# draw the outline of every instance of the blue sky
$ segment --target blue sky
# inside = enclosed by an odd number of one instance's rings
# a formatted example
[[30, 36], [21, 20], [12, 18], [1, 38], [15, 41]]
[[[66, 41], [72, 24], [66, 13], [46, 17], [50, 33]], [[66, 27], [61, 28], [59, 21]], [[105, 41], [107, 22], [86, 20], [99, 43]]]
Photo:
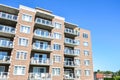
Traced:
[[66, 21], [74, 23], [79, 25], [79, 27], [83, 28], [88, 29], [91, 31], [92, 39], [93, 57], [94, 63], [94, 70], [100, 69], [101, 70], [107, 70], [116, 71], [120, 69], [120, 63], [119, 58], [120, 60], [120, 51], [119, 53], [120, 47], [120, 0], [0, 0], [0, 3], [3, 4], [15, 7], [18, 7], [20, 4], [34, 8], [37, 7], [39, 7], [47, 9], [53, 11], [54, 14], [65, 17], [66, 19]]

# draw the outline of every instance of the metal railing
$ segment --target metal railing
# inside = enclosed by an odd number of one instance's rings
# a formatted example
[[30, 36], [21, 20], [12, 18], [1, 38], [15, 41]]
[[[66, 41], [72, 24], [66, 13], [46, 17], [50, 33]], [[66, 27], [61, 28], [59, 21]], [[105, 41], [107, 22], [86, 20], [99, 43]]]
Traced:
[[79, 45], [80, 44], [79, 40], [69, 39], [71, 38], [65, 38], [65, 43], [76, 45]]
[[13, 47], [13, 42], [8, 40], [0, 39], [0, 47], [14, 48]]
[[31, 60], [31, 64], [35, 64], [44, 65], [51, 65], [52, 63], [52, 62], [48, 57], [47, 59], [41, 58], [37, 59], [39, 58], [32, 57]]
[[74, 62], [76, 61], [64, 61], [64, 66], [79, 66]]
[[10, 56], [0, 56], [0, 63], [10, 63]]
[[51, 74], [47, 73], [30, 73], [29, 76], [29, 80], [52, 80], [52, 78]]
[[71, 55], [77, 55], [77, 56], [81, 53], [77, 50], [75, 50], [67, 49], [65, 47], [64, 54]]
[[75, 73], [66, 73], [68, 74], [64, 74], [64, 79], [72, 79], [76, 80], [76, 79], [80, 78], [80, 76], [76, 76]]
[[[51, 51], [52, 49], [51, 45], [45, 45], [43, 44], [42, 46], [38, 46], [38, 43], [33, 43], [33, 49], [42, 50]], [[39, 43], [39, 45], [40, 45], [40, 44]]]
[[52, 33], [47, 32], [49, 31], [45, 31], [38, 29], [36, 29], [34, 33], [36, 36], [44, 37], [49, 38], [53, 38], [53, 37]]
[[40, 18], [36, 18], [36, 22], [35, 20], [36, 23], [45, 25], [49, 26], [53, 26], [52, 21], [47, 20]]
[[0, 80], [7, 80], [8, 78], [8, 72], [0, 72]]
[[76, 35], [79, 35], [79, 32], [76, 30], [71, 29], [67, 28], [65, 28], [65, 32], [68, 33]]
[[0, 32], [11, 33], [11, 34], [15, 34], [15, 28], [9, 26], [1, 25], [0, 26]]
[[0, 17], [6, 19], [10, 20], [17, 21], [17, 16], [15, 15], [10, 14], [2, 12], [0, 12]]

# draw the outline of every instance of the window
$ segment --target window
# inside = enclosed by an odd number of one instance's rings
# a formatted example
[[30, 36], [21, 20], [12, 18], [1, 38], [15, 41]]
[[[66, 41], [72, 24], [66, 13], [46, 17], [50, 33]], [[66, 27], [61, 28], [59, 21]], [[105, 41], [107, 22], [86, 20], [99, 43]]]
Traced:
[[61, 45], [57, 44], [54, 44], [54, 50], [60, 50], [61, 49]]
[[25, 69], [27, 69], [23, 66], [14, 66], [14, 75], [25, 75]]
[[61, 29], [62, 25], [59, 23], [55, 22], [55, 28], [60, 29]]
[[90, 76], [90, 70], [85, 70], [85, 76]]
[[77, 69], [79, 70], [75, 70], [76, 76], [81, 76], [81, 70]]
[[84, 60], [84, 64], [87, 66], [91, 65], [90, 64], [90, 60]]
[[87, 47], [88, 46], [88, 42], [84, 42], [83, 45]]
[[20, 28], [20, 32], [26, 33], [30, 33], [30, 27], [26, 26], [21, 26]]
[[32, 20], [32, 16], [25, 14], [22, 15], [22, 20], [29, 22], [33, 21]]
[[83, 34], [83, 38], [88, 38], [88, 34], [84, 33]]
[[25, 51], [17, 51], [16, 55], [16, 59], [19, 60], [26, 60], [27, 58], [27, 52]]
[[58, 33], [54, 33], [54, 38], [57, 39], [61, 39], [62, 37], [62, 35]]
[[60, 68], [52, 68], [52, 74], [55, 76], [60, 75]]
[[85, 50], [84, 49], [84, 54], [85, 56], [89, 56], [89, 51]]
[[79, 59], [75, 59], [75, 63], [76, 65], [80, 65], [80, 60]]
[[23, 38], [19, 38], [19, 45], [22, 46], [28, 46], [28, 39]]
[[56, 62], [60, 62], [61, 60], [61, 56], [58, 55], [54, 55], [53, 57], [53, 61]]

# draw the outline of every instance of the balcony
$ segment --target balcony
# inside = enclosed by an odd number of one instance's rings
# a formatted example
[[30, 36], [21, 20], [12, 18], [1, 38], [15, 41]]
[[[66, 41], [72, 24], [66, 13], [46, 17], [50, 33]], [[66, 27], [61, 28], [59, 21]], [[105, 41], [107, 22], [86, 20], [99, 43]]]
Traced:
[[65, 28], [65, 31], [64, 31], [66, 35], [66, 36], [70, 36], [75, 37], [79, 35], [79, 32], [76, 30], [71, 29], [67, 28]]
[[0, 19], [1, 23], [13, 25], [14, 23], [14, 26], [17, 22], [17, 16], [15, 15], [10, 14], [2, 12], [0, 12]]
[[75, 40], [70, 38], [65, 38], [65, 42], [64, 42], [66, 46], [68, 46], [72, 47], [76, 46], [80, 44], [79, 40]]
[[48, 52], [48, 53], [52, 52], [53, 49], [52, 49], [51, 45], [47, 45], [35, 43], [33, 43], [33, 51], [44, 52]]
[[79, 56], [80, 55], [80, 51], [78, 50], [73, 50], [66, 48], [65, 47], [64, 54], [64, 55], [69, 56]]
[[44, 30], [38, 29], [36, 29], [34, 33], [34, 38], [37, 39], [49, 41], [53, 40], [53, 35], [49, 32]]
[[68, 67], [73, 68], [79, 66], [76, 62], [75, 64], [75, 61], [64, 61], [64, 67]]
[[0, 25], [0, 36], [10, 37], [14, 37], [15, 35], [15, 28], [3, 25]]
[[79, 76], [75, 76], [75, 74], [73, 73], [67, 73], [69, 74], [64, 74], [64, 79], [67, 80], [78, 80], [79, 78]]
[[10, 56], [0, 56], [0, 64], [10, 64]]
[[30, 73], [29, 76], [29, 80], [52, 80], [52, 75], [48, 73]]
[[2, 49], [6, 48], [9, 49], [13, 48], [13, 42], [8, 40], [2, 39], [0, 39], [0, 48], [4, 48]]
[[49, 58], [45, 59], [43, 58], [35, 59], [35, 57], [32, 57], [31, 60], [31, 65], [41, 65], [48, 66], [52, 65], [52, 62]]
[[41, 29], [46, 29], [50, 30], [54, 28], [53, 23], [52, 25], [52, 21], [47, 20], [40, 18], [36, 18], [35, 24], [36, 22], [35, 26], [38, 27], [43, 28]]
[[0, 80], [8, 80], [8, 72], [0, 72]]

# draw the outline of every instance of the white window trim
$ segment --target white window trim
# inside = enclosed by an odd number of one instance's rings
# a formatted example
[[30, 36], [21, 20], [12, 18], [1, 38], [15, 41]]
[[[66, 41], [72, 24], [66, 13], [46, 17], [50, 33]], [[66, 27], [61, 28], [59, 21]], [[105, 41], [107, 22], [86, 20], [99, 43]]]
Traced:
[[60, 76], [61, 74], [61, 68], [59, 67], [52, 67], [52, 69], [55, 68], [59, 68], [60, 70], [60, 74], [58, 75], [53, 75], [52, 73], [52, 76]]
[[59, 24], [61, 24], [61, 28], [56, 28], [55, 26], [55, 29], [61, 29], [62, 27], [62, 23], [57, 21], [54, 22], [54, 27], [56, 23]]
[[17, 52], [23, 52], [27, 53], [28, 56], [28, 51], [18, 50], [16, 52], [16, 60], [27, 60], [27, 56], [26, 55], [26, 59], [17, 59]]
[[[20, 76], [24, 76], [26, 73], [26, 66], [24, 65], [14, 65], [14, 70], [13, 68], [14, 72], [13, 70], [13, 75]], [[25, 74], [20, 74], [22, 75], [18, 74], [20, 75], [17, 74], [14, 74], [15, 68], [15, 66], [18, 66], [25, 67]]]
[[[84, 41], [83, 44], [84, 47], [89, 47], [89, 42], [88, 41]], [[88, 43], [88, 46], [85, 46], [84, 43]]]
[[23, 15], [31, 16], [32, 18], [32, 15], [24, 13], [22, 13], [22, 20], [26, 22], [32, 22], [33, 18], [31, 21], [27, 21], [23, 20]]
[[[18, 40], [18, 44], [19, 46], [28, 47], [29, 43], [29, 39], [29, 38], [24, 37], [19, 37]], [[19, 44], [19, 40], [20, 38], [27, 39], [28, 41], [28, 45], [26, 46], [21, 45]]]
[[[20, 33], [29, 34], [30, 34], [31, 30], [31, 26], [27, 25], [20, 24]], [[30, 32], [28, 33], [21, 32], [21, 26], [25, 26], [30, 28]]]
[[[85, 69], [84, 71], [84, 75], [86, 76], [90, 76], [91, 74], [91, 70], [89, 69]], [[86, 70], [90, 71], [90, 75], [86, 75], [85, 72], [85, 70]]]
[[[59, 43], [53, 43], [53, 49], [56, 51], [60, 51], [62, 49], [62, 45]], [[61, 46], [61, 49], [59, 50], [55, 50], [54, 48], [54, 44], [57, 44]]]
[[56, 63], [60, 63], [62, 60], [62, 59], [61, 55], [57, 54], [53, 54], [53, 59], [55, 55], [56, 56], [60, 56], [60, 62], [54, 61], [52, 62]]
[[83, 50], [84, 56], [86, 56], [84, 52], [84, 51], [88, 51], [89, 54], [87, 56], [91, 55], [90, 54], [90, 51], [88, 50]]
[[[84, 59], [84, 65], [87, 66], [90, 66], [91, 63], [90, 62], [91, 62], [90, 59], [86, 59]], [[87, 61], [89, 61], [89, 64], [87, 65], [85, 63], [85, 61], [89, 60]]]

